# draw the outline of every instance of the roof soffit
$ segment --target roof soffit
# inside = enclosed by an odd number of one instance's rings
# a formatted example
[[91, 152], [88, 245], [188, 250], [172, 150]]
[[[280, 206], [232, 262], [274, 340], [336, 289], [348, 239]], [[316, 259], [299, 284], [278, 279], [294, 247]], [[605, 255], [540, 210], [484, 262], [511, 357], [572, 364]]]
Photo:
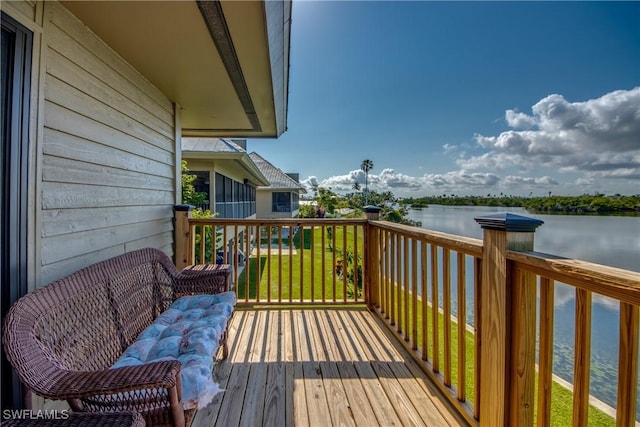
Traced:
[[282, 132], [277, 129], [273, 82], [280, 84], [281, 77], [273, 79], [269, 46], [270, 38], [264, 3], [256, 1], [152, 1], [62, 1], [64, 5], [105, 42], [182, 109], [183, 135], [247, 137], [276, 136]]

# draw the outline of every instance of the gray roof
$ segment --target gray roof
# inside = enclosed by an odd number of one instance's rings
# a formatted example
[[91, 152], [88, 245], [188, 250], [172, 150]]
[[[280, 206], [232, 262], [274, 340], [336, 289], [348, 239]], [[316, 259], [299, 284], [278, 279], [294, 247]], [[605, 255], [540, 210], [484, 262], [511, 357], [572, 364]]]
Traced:
[[244, 148], [232, 139], [203, 138], [186, 137], [182, 139], [182, 158], [188, 162], [191, 160], [213, 160], [233, 163], [249, 174], [247, 177], [254, 186], [265, 185], [269, 182], [258, 168]]
[[276, 167], [265, 159], [255, 152], [253, 152], [248, 155], [271, 184], [265, 187], [258, 187], [259, 189], [282, 190], [286, 190], [297, 191], [302, 193], [306, 193], [305, 187], [289, 176], [280, 169]]
[[232, 141], [227, 139], [207, 138], [202, 138], [186, 137], [182, 139], [182, 150], [192, 152], [204, 152], [211, 153], [209, 152], [222, 153], [247, 153], [244, 149]]

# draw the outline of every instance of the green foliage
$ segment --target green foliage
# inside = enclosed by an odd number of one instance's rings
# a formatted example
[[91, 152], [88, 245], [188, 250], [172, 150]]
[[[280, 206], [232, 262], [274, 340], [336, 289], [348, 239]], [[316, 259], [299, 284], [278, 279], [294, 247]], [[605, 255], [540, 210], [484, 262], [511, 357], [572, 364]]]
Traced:
[[347, 248], [347, 252], [338, 249], [337, 254], [335, 267], [336, 273], [340, 278], [344, 278], [345, 270], [345, 260], [346, 262], [347, 293], [350, 298], [354, 298], [357, 294], [358, 299], [362, 297], [363, 279], [362, 258], [359, 254], [357, 257], [357, 272], [354, 263], [355, 258], [353, 251]]
[[316, 216], [316, 207], [312, 205], [300, 205], [299, 208], [299, 217], [302, 218], [315, 218]]
[[344, 208], [349, 207], [347, 201], [329, 188], [318, 187], [318, 195], [316, 199], [318, 204], [318, 207], [324, 209], [328, 213], [332, 215], [334, 214], [336, 209]]
[[[199, 264], [209, 262], [215, 262], [217, 257], [213, 258], [212, 247], [213, 231], [214, 227], [209, 225], [201, 226], [199, 225], [195, 227], [195, 247], [200, 249], [203, 236], [203, 228], [204, 230], [205, 248], [204, 259], [201, 259], [199, 250], [196, 250], [195, 259], [196, 264]], [[218, 213], [213, 213], [209, 210], [204, 211], [199, 208], [192, 211], [192, 217], [198, 219], [203, 219], [216, 217]], [[216, 253], [222, 249], [222, 237], [216, 232]]]
[[181, 164], [181, 168], [182, 174], [181, 173], [182, 196], [182, 203], [189, 204], [193, 205], [203, 203], [207, 198], [207, 193], [203, 192], [196, 192], [193, 183], [197, 178], [197, 176], [189, 174], [189, 170], [187, 167], [187, 162], [183, 160]]

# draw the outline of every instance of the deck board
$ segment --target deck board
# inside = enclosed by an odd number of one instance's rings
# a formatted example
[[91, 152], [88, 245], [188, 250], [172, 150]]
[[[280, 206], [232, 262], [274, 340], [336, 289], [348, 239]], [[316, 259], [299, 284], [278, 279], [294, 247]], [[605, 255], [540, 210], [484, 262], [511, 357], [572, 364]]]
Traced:
[[343, 308], [238, 308], [230, 324], [229, 341], [230, 352], [228, 359], [217, 362], [214, 377], [226, 391], [217, 396], [211, 404], [197, 413], [193, 423], [193, 427], [234, 426], [403, 426], [449, 426], [464, 425], [464, 421], [454, 412], [430, 381], [404, 349], [374, 315], [364, 308], [355, 307]]

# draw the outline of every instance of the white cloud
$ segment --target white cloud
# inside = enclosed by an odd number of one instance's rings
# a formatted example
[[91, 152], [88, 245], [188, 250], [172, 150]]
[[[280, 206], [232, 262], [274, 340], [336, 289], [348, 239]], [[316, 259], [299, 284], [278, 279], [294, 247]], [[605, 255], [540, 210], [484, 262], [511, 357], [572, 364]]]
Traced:
[[[484, 194], [488, 191], [503, 191], [508, 194], [525, 195], [535, 190], [547, 190], [562, 191], [569, 188], [585, 190], [600, 187], [602, 178], [616, 179], [616, 183], [624, 182], [627, 188], [640, 188], [640, 87], [632, 89], [615, 91], [584, 102], [570, 102], [558, 94], [549, 95], [532, 106], [530, 115], [514, 110], [505, 110], [505, 120], [511, 129], [496, 135], [474, 135], [477, 155], [467, 155], [465, 145], [442, 144], [443, 155], [457, 155], [456, 164], [459, 170], [436, 174], [428, 173], [421, 176], [411, 176], [389, 168], [369, 172], [369, 188], [378, 191], [391, 191], [400, 196], [435, 194], [449, 192], [460, 194]], [[319, 181], [315, 176], [301, 182], [310, 189], [314, 183], [343, 193], [352, 191], [353, 182], [357, 182], [364, 188], [365, 178], [363, 170], [358, 169]], [[541, 175], [541, 169], [571, 174], [571, 181], [560, 182], [558, 176]]]
[[548, 176], [538, 177], [528, 177], [516, 176], [511, 175], [503, 178], [502, 183], [505, 187], [537, 188], [544, 187], [555, 186], [559, 185], [558, 181]]
[[425, 174], [424, 179], [426, 186], [444, 190], [461, 190], [473, 188], [489, 188], [495, 186], [500, 181], [500, 177], [498, 175], [491, 173], [482, 173], [478, 172], [472, 173], [463, 170], [459, 171], [454, 171], [443, 174]]
[[318, 180], [316, 176], [310, 176], [305, 179], [300, 181], [300, 185], [301, 183], [306, 189], [309, 194], [311, 194], [314, 186], [318, 186], [319, 184]]
[[417, 189], [422, 187], [422, 183], [418, 180], [420, 179], [400, 173], [393, 169], [384, 168], [379, 175], [369, 175], [371, 189], [377, 188], [384, 191], [388, 190], [392, 191], [399, 188], [410, 189]]
[[505, 114], [506, 123], [512, 128], [525, 130], [508, 130], [496, 136], [475, 135], [476, 143], [488, 152], [470, 157], [462, 156], [457, 159], [458, 167], [469, 170], [500, 170], [516, 166], [522, 171], [529, 171], [544, 167], [553, 168], [564, 172], [571, 171], [584, 173], [586, 177], [638, 179], [640, 175], [640, 87], [629, 90], [618, 90], [584, 102], [569, 102], [563, 96], [556, 94], [547, 96], [532, 107], [532, 116], [509, 109]]
[[444, 154], [448, 154], [452, 152], [454, 152], [458, 150], [458, 147], [455, 145], [448, 144], [444, 144], [442, 147], [444, 152]]
[[512, 110], [507, 110], [505, 116], [507, 122], [510, 127], [515, 128], [521, 128], [528, 129], [535, 126], [536, 122], [534, 118], [523, 113]]

